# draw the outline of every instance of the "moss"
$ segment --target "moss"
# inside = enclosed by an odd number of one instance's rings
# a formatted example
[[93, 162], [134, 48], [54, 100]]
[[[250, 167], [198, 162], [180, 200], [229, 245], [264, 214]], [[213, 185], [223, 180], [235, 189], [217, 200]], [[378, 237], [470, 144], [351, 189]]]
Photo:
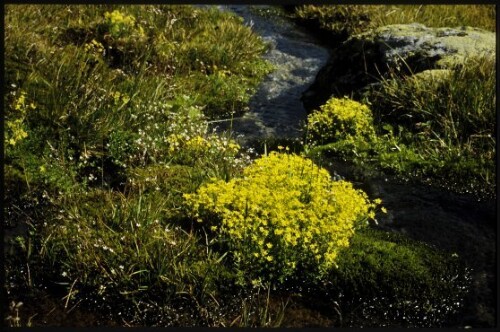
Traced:
[[361, 35], [376, 39], [381, 38], [389, 40], [394, 44], [390, 47], [397, 47], [399, 42], [410, 45], [412, 44], [405, 40], [411, 40], [416, 44], [422, 43], [421, 49], [429, 53], [429, 56], [435, 54], [439, 59], [436, 64], [439, 68], [451, 68], [458, 64], [463, 63], [466, 58], [472, 56], [489, 56], [494, 57], [495, 53], [495, 34], [491, 32], [477, 28], [470, 27], [454, 28], [429, 28], [421, 24], [397, 24], [381, 27], [373, 31], [369, 31]]
[[414, 318], [423, 319], [426, 313], [430, 316], [441, 316], [452, 313], [460, 304], [470, 282], [469, 272], [456, 254], [441, 251], [397, 233], [391, 233], [377, 229], [369, 228], [358, 231], [352, 238], [350, 247], [340, 254], [338, 262], [339, 268], [331, 272], [330, 281], [335, 289], [343, 294], [346, 300], [352, 305], [356, 305], [356, 301], [368, 303], [373, 299], [384, 299], [393, 305], [395, 311], [398, 307], [401, 313]]

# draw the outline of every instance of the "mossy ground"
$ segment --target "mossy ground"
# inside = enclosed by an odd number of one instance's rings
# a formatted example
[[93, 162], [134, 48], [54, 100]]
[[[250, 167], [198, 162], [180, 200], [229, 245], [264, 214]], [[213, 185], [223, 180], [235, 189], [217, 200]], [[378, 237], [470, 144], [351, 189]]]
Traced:
[[[368, 228], [357, 232], [354, 236], [349, 250], [345, 250], [339, 257], [339, 268], [332, 271], [324, 292], [330, 294], [338, 294], [338, 300], [342, 318], [346, 327], [355, 322], [358, 315], [363, 311], [365, 318], [363, 323], [365, 327], [395, 326], [440, 326], [442, 319], [462, 305], [461, 301], [470, 284], [470, 272], [460, 260], [451, 253], [446, 254], [424, 244], [409, 239], [403, 235], [388, 232], [374, 228]], [[316, 296], [324, 293], [319, 290]]]

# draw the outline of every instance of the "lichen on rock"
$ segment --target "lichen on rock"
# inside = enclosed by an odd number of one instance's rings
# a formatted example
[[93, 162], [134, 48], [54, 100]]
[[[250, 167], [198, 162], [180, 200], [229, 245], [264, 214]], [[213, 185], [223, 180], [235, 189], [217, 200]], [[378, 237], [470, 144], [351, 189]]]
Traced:
[[495, 57], [495, 33], [472, 27], [446, 28], [430, 28], [418, 23], [390, 25], [382, 27], [352, 36], [335, 49], [328, 63], [318, 74], [314, 83], [303, 95], [304, 107], [310, 111], [325, 103], [332, 96], [340, 97], [355, 94], [361, 89], [391, 74], [412, 75], [423, 71], [437, 69], [450, 69], [459, 64], [464, 62], [466, 58], [480, 56]]

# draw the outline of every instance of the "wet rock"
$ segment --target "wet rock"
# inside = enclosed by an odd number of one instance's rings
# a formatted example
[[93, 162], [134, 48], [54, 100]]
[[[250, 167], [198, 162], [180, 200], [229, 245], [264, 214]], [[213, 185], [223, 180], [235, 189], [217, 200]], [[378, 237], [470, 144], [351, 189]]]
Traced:
[[465, 58], [477, 56], [495, 56], [495, 33], [472, 27], [452, 28], [429, 28], [423, 24], [406, 24], [390, 25], [356, 35], [351, 37], [340, 45], [332, 54], [326, 66], [320, 70], [313, 85], [304, 93], [302, 98], [306, 109], [310, 111], [325, 103], [332, 96], [341, 96], [354, 94], [362, 88], [374, 83], [392, 73], [410, 75], [425, 71], [439, 69], [448, 69], [463, 62]]

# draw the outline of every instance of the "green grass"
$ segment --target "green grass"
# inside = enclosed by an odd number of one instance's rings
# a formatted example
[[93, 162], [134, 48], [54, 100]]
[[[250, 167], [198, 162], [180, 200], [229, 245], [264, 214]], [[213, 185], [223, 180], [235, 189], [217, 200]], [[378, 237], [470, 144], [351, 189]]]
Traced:
[[386, 25], [397, 24], [420, 23], [430, 27], [447, 27], [472, 26], [495, 32], [496, 27], [495, 10], [494, 5], [388, 5], [303, 5], [294, 7], [291, 14], [293, 18], [312, 27], [325, 31], [331, 35], [340, 36], [344, 39], [351, 35]]
[[386, 5], [382, 7], [373, 8], [372, 14], [373, 20], [376, 26], [382, 26], [392, 24], [401, 24], [417, 22], [430, 27], [448, 27], [471, 26], [480, 28], [494, 32], [496, 28], [495, 5], [391, 5]]
[[[191, 115], [197, 109], [209, 117], [228, 116], [243, 109], [260, 79], [270, 70], [270, 66], [259, 57], [267, 47], [237, 16], [213, 10], [193, 9], [187, 6], [73, 6], [49, 5], [43, 6], [15, 5], [6, 7], [6, 20], [5, 58], [6, 65], [5, 96], [7, 127], [8, 138], [17, 137], [24, 130], [29, 137], [7, 146], [6, 155], [8, 162], [14, 165], [29, 164], [29, 160], [42, 162], [38, 166], [45, 164], [70, 169], [74, 183], [88, 165], [82, 165], [80, 158], [95, 159], [96, 173], [102, 173], [104, 159], [111, 154], [112, 162], [123, 166], [127, 163], [119, 158], [148, 147], [146, 155], [128, 161], [130, 167], [138, 163], [157, 162], [160, 155], [165, 156], [162, 133], [174, 130], [165, 127], [167, 121], [174, 121], [172, 114], [184, 110]], [[136, 17], [134, 25], [128, 27], [128, 34], [113, 35], [104, 13], [117, 9], [125, 15]], [[32, 168], [21, 166], [27, 173], [26, 178], [40, 177], [36, 164]], [[154, 147], [138, 143], [131, 142], [140, 138], [158, 141]], [[15, 108], [24, 93], [26, 97], [22, 113]], [[142, 133], [151, 131], [151, 127], [155, 122], [162, 126], [146, 137]], [[116, 139], [126, 140], [130, 147], [116, 146]], [[127, 127], [126, 133], [116, 129]]]
[[[6, 182], [12, 206], [28, 201], [38, 206], [32, 234], [27, 236], [35, 248], [26, 264], [34, 269], [28, 281], [67, 283], [67, 299], [77, 302], [88, 295], [105, 307], [107, 298], [117, 303], [123, 300], [131, 309], [140, 303], [154, 300], [164, 312], [184, 301], [186, 309], [179, 317], [197, 316], [191, 324], [216, 325], [225, 319], [215, 318], [219, 285], [231, 285], [231, 275], [221, 262], [226, 253], [213, 251], [202, 235], [194, 233], [182, 210], [182, 194], [193, 191], [210, 177], [229, 178], [238, 173], [248, 161], [228, 134], [218, 135], [208, 131], [207, 118], [228, 116], [244, 109], [257, 84], [272, 67], [260, 57], [267, 46], [238, 16], [213, 9], [197, 9], [190, 6], [114, 6], [12, 5], [6, 7], [5, 56], [6, 72], [4, 101], [6, 108]], [[25, 216], [19, 208], [11, 214], [11, 223], [21, 222]], [[141, 319], [139, 308], [128, 313], [129, 319]], [[14, 266], [19, 262], [12, 257], [8, 261]], [[174, 319], [169, 325], [186, 323]], [[116, 9], [114, 21], [107, 18]]]
[[[409, 173], [420, 172], [421, 177], [430, 176], [444, 179], [470, 191], [477, 191], [481, 188], [494, 188], [495, 178], [495, 90], [495, 62], [491, 58], [467, 59], [463, 64], [454, 68], [440, 79], [425, 78], [419, 75], [409, 78], [394, 76], [381, 82], [380, 88], [375, 88], [367, 93], [364, 99], [371, 107], [382, 131], [385, 124], [389, 124], [396, 130], [391, 130], [396, 136], [387, 135], [388, 145], [397, 146], [408, 152], [407, 157], [396, 147], [397, 155], [388, 149], [380, 155], [380, 162], [384, 167], [393, 169], [398, 173]], [[493, 194], [493, 189], [488, 194]]]
[[201, 239], [168, 221], [167, 216], [169, 197], [159, 192], [123, 195], [119, 193], [97, 189], [75, 197], [67, 197], [61, 211], [52, 217], [56, 221], [47, 226], [42, 233], [44, 240], [41, 250], [41, 256], [57, 273], [51, 278], [74, 285], [73, 290], [95, 289], [100, 298], [110, 297], [131, 303], [147, 299], [155, 299], [160, 304], [168, 304], [180, 299], [185, 299], [197, 304], [197, 310], [205, 309], [214, 304], [218, 282], [223, 281], [224, 267], [221, 263], [225, 254], [215, 253], [207, 247], [200, 245]]

